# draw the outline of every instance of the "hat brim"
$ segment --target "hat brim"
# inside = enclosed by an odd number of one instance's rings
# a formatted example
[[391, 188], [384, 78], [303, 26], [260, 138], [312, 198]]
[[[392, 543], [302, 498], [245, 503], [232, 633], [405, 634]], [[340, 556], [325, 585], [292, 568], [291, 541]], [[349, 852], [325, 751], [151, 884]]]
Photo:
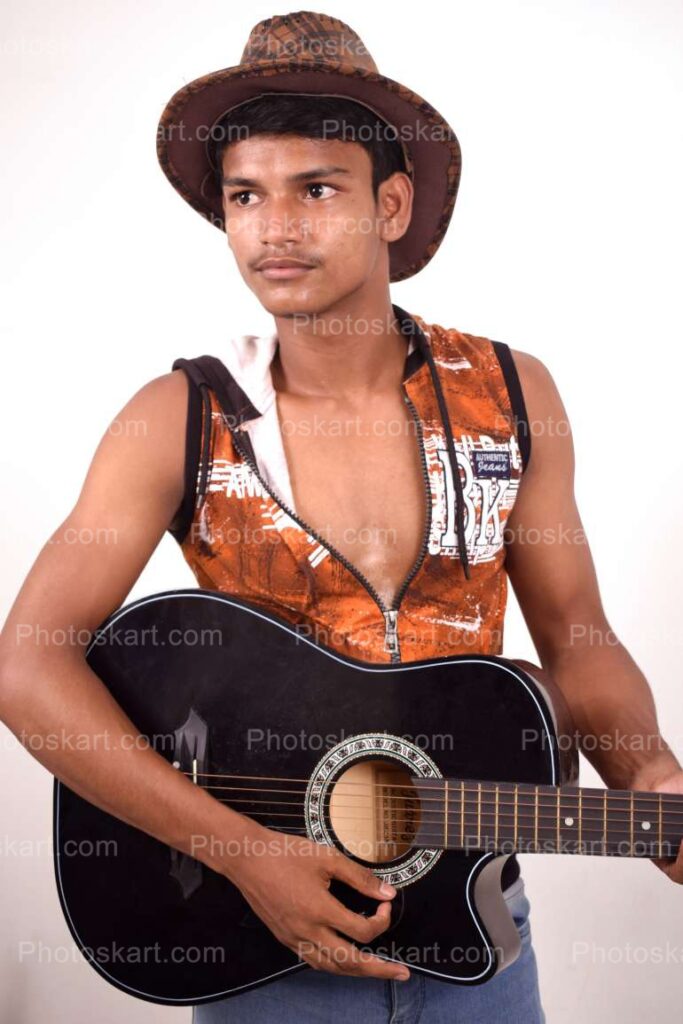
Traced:
[[318, 61], [275, 61], [222, 69], [192, 81], [176, 92], [163, 110], [157, 132], [157, 154], [161, 166], [169, 181], [190, 206], [221, 230], [225, 230], [221, 192], [216, 185], [210, 156], [212, 127], [230, 109], [263, 93], [284, 92], [345, 97], [367, 105], [397, 130], [398, 138], [408, 146], [413, 166], [414, 198], [411, 222], [403, 237], [389, 246], [391, 282], [413, 276], [433, 257], [445, 234], [452, 215], [460, 179], [462, 159], [459, 142], [452, 128], [428, 102], [400, 83], [378, 73], [339, 63], [332, 66]]

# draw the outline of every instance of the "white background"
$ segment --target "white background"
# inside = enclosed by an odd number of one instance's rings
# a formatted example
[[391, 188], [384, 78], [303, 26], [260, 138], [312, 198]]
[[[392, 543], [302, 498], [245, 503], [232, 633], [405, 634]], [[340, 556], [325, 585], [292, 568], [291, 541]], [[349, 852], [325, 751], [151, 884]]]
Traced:
[[[339, 2], [326, 10], [356, 28], [384, 73], [405, 83], [431, 102], [454, 126], [463, 148], [463, 176], [451, 228], [426, 270], [392, 289], [392, 300], [429, 321], [504, 341], [541, 358], [554, 375], [574, 429], [577, 498], [595, 560], [608, 619], [652, 684], [665, 737], [683, 755], [679, 621], [681, 601], [681, 241], [683, 234], [683, 6], [673, 0], [574, 0], [570, 2], [491, 2], [405, 5]], [[273, 323], [241, 281], [223, 235], [180, 201], [156, 163], [157, 119], [170, 96], [192, 78], [237, 63], [255, 22], [286, 8], [177, 0], [54, 4], [8, 0], [0, 25], [2, 258], [3, 450], [2, 610], [5, 614], [40, 548], [73, 505], [100, 435], [132, 394], [182, 356], [216, 354], [230, 333], [269, 333]], [[679, 1021], [683, 999], [683, 892], [646, 860], [522, 856], [546, 1014], [551, 1023]], [[1, 727], [0, 984], [10, 1024], [113, 1024], [190, 1018], [190, 1012], [138, 1002], [105, 984], [77, 955], [57, 901], [50, 854], [52, 777]], [[166, 535], [129, 597], [195, 583], [173, 539]], [[538, 661], [511, 591], [504, 654]], [[600, 784], [585, 760], [580, 782]], [[20, 957], [21, 942], [34, 942], [35, 953]], [[28, 853], [11, 844], [33, 842]], [[594, 951], [577, 955], [577, 942]]]

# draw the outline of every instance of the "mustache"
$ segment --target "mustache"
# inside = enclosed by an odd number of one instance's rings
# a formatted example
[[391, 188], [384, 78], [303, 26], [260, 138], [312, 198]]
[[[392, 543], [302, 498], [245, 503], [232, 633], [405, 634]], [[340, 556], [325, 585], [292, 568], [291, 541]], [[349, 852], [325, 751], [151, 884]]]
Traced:
[[278, 261], [294, 261], [314, 267], [321, 265], [321, 260], [317, 257], [289, 252], [285, 254], [270, 254], [266, 256], [262, 255], [250, 264], [252, 269], [258, 269], [261, 265], [267, 261], [275, 262]]

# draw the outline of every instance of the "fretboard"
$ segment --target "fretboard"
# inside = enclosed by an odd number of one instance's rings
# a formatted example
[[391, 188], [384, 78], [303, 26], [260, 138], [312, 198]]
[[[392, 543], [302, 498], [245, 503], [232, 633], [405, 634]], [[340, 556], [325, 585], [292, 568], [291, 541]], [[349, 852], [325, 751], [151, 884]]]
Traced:
[[640, 857], [675, 856], [683, 838], [683, 795], [637, 791], [452, 779], [414, 779], [417, 797], [396, 800], [393, 826], [395, 831], [408, 827], [418, 845], [450, 849], [534, 853], [562, 853]]

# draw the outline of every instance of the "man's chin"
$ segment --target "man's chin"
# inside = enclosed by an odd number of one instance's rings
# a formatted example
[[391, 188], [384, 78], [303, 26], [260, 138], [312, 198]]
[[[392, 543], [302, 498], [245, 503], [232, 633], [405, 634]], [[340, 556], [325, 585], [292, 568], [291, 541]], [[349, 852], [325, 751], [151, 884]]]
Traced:
[[257, 296], [265, 310], [273, 316], [284, 318], [300, 315], [311, 315], [319, 313], [330, 307], [334, 300], [329, 297], [325, 297], [318, 293], [314, 294], [302, 292], [298, 294], [295, 288], [289, 289], [289, 294], [284, 288], [278, 293], [274, 292], [268, 293], [260, 292]]

